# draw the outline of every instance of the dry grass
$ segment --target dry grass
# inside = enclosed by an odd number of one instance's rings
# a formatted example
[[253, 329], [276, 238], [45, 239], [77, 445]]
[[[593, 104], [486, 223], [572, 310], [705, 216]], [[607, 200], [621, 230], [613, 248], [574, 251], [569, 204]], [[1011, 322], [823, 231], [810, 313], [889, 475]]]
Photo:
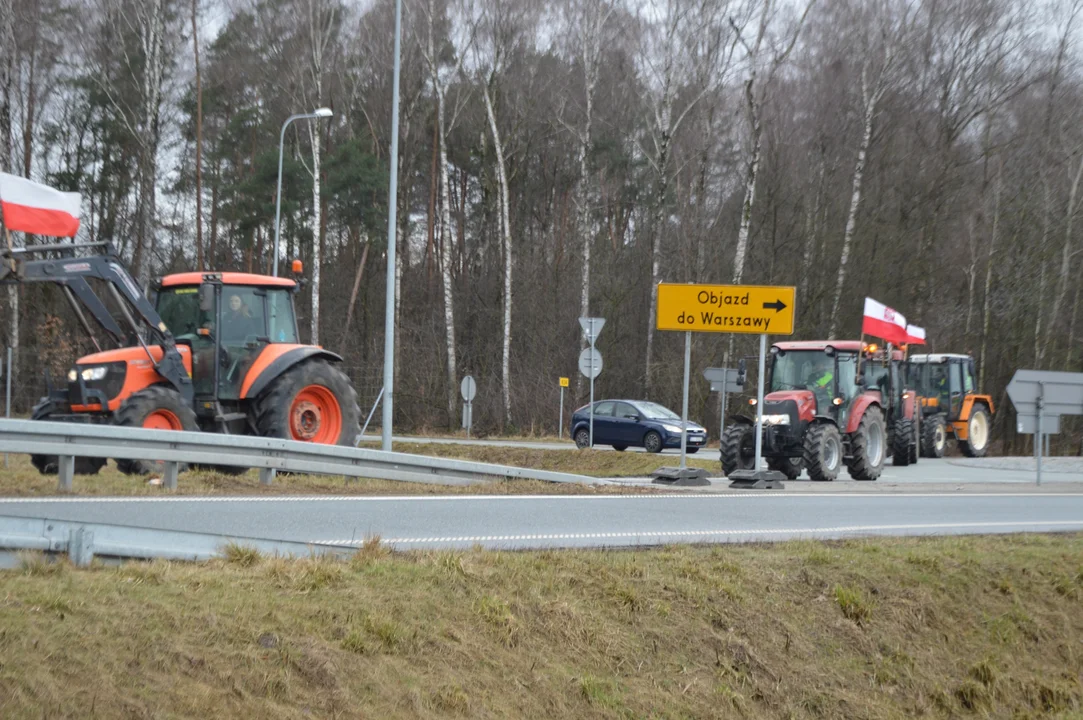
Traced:
[[[203, 565], [157, 562], [78, 570], [28, 554], [19, 568], [0, 576], [0, 717], [403, 718], [851, 718], [958, 717], [1079, 718], [1083, 700], [1083, 611], [1065, 582], [1083, 588], [1083, 535], [919, 539], [709, 547], [673, 546], [654, 551], [438, 552], [392, 554], [373, 537], [348, 561], [272, 558], [232, 546], [222, 560]], [[860, 625], [847, 615], [868, 605]]]
[[[222, 495], [296, 494], [400, 495], [405, 494], [558, 494], [655, 492], [654, 488], [597, 487], [526, 480], [503, 481], [463, 487], [310, 475], [280, 475], [270, 487], [260, 486], [255, 470], [238, 477], [203, 471], [189, 471], [180, 475], [177, 492], [181, 494]], [[423, 445], [402, 444], [394, 446], [397, 451], [580, 474], [596, 477], [645, 477], [659, 467], [677, 464], [677, 457], [605, 451], [543, 450], [431, 444]], [[76, 495], [156, 495], [169, 493], [163, 486], [148, 484], [147, 479], [122, 475], [111, 461], [97, 476], [76, 476], [73, 486]], [[57, 494], [56, 476], [42, 476], [31, 465], [27, 455], [10, 455], [10, 469], [0, 469], [0, 496], [48, 496]], [[690, 465], [718, 471], [718, 464], [716, 460], [692, 459]]]

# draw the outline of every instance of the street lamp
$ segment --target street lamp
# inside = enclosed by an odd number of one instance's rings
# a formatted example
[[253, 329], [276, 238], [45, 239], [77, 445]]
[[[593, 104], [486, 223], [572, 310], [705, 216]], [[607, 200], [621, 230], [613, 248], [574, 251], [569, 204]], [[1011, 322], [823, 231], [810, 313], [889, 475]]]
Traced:
[[311, 113], [297, 114], [290, 116], [283, 124], [280, 135], [280, 141], [276, 203], [275, 231], [274, 248], [273, 275], [277, 277], [278, 272], [280, 225], [280, 217], [282, 182], [284, 136], [288, 125], [295, 120], [304, 119], [318, 119], [331, 117], [333, 113], [331, 109], [326, 107], [321, 107]]
[[401, 0], [396, 0], [395, 7], [392, 121], [391, 127], [387, 251], [385, 319], [385, 340], [381, 446], [382, 450], [390, 452], [392, 448], [392, 437], [394, 386], [395, 293], [396, 285], [397, 179], [398, 164], [401, 36]]

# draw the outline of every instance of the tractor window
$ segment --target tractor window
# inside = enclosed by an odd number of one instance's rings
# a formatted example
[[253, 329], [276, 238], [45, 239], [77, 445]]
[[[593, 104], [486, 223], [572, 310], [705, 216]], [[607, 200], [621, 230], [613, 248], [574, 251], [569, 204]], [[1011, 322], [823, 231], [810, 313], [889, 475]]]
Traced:
[[812, 389], [814, 387], [826, 389], [828, 393], [833, 393], [834, 377], [834, 360], [821, 351], [792, 351], [775, 355], [772, 364], [769, 392]]
[[157, 312], [171, 333], [176, 337], [195, 335], [200, 327], [202, 318], [199, 306], [198, 287], [163, 288], [157, 298]]
[[963, 378], [963, 389], [965, 394], [973, 394], [975, 386], [973, 374], [969, 363], [967, 363], [962, 366]]
[[242, 343], [253, 341], [266, 336], [266, 327], [263, 294], [255, 288], [238, 286], [223, 286], [222, 291], [222, 306], [221, 310], [222, 326], [221, 334], [223, 343]]
[[269, 336], [272, 343], [298, 343], [297, 332], [292, 301], [289, 292], [282, 290], [269, 290], [267, 294], [268, 318], [270, 331]]
[[853, 399], [857, 394], [856, 381], [857, 374], [856, 369], [856, 355], [839, 355], [837, 365], [838, 369], [837, 388], [838, 395], [847, 401], [844, 405], [848, 405], [848, 401]]

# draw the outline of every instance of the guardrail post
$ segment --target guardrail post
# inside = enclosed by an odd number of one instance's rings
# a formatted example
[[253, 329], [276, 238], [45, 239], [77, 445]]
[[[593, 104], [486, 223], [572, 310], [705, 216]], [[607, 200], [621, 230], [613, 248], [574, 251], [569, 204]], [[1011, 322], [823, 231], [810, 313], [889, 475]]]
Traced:
[[163, 485], [169, 490], [177, 490], [178, 474], [179, 468], [177, 462], [166, 462], [163, 475]]
[[78, 567], [86, 567], [90, 565], [93, 558], [93, 532], [82, 526], [70, 531], [68, 550], [69, 556], [72, 563]]
[[259, 468], [259, 481], [261, 485], [271, 485], [276, 477], [277, 470], [274, 468]]
[[58, 455], [58, 490], [68, 492], [72, 491], [73, 485], [74, 468], [75, 460], [74, 456]]

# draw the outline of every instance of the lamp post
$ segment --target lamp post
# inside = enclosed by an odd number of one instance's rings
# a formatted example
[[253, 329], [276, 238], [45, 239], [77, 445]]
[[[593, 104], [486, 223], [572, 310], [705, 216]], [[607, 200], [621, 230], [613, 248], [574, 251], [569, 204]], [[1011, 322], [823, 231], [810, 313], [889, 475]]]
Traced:
[[273, 275], [277, 277], [278, 272], [280, 225], [280, 218], [282, 183], [284, 136], [288, 125], [295, 120], [304, 119], [315, 119], [328, 118], [333, 115], [332, 110], [326, 107], [322, 107], [311, 113], [296, 114], [289, 117], [283, 124], [280, 135], [280, 142], [276, 199], [275, 235], [274, 246]]
[[388, 222], [385, 321], [385, 340], [381, 446], [383, 451], [392, 451], [392, 437], [394, 382], [394, 351], [396, 268], [397, 177], [399, 122], [400, 60], [401, 26], [401, 0], [396, 0], [395, 7], [392, 120], [391, 131], [390, 156], [389, 207]]

